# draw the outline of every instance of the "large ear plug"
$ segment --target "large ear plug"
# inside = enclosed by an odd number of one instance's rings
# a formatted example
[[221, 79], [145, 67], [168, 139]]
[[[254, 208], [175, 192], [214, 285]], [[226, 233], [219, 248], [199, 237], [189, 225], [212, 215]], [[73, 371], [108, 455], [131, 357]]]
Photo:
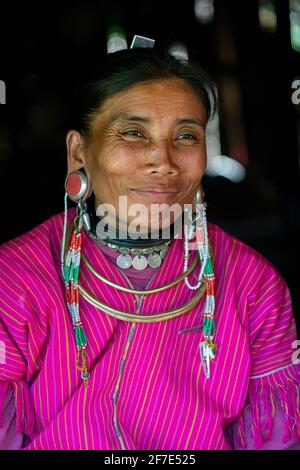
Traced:
[[65, 184], [65, 190], [69, 198], [75, 202], [78, 202], [80, 199], [83, 202], [90, 196], [92, 191], [92, 187], [88, 180], [87, 176], [81, 170], [77, 170], [72, 172], [66, 177]]

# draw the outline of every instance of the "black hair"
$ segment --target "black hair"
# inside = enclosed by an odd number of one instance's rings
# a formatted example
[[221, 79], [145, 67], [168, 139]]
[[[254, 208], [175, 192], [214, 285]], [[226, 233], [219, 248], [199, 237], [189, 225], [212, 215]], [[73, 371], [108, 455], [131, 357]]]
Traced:
[[88, 137], [92, 120], [96, 113], [101, 112], [104, 103], [108, 98], [141, 82], [151, 81], [159, 79], [176, 78], [184, 80], [196, 93], [200, 98], [206, 110], [207, 119], [213, 116], [216, 108], [216, 96], [213, 83], [206, 72], [196, 63], [176, 58], [168, 52], [150, 48], [135, 48], [118, 51], [107, 55], [100, 65], [102, 70], [95, 70], [92, 77], [78, 85], [79, 95], [79, 113], [75, 128], [80, 131], [83, 136]]

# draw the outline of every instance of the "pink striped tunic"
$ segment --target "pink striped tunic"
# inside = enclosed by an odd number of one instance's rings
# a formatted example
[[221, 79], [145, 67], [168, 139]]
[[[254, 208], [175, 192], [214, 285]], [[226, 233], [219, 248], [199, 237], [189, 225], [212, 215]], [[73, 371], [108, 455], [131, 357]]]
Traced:
[[[214, 255], [216, 318], [218, 354], [211, 364], [211, 377], [206, 379], [200, 360], [199, 345], [203, 338], [202, 329], [179, 334], [180, 330], [196, 327], [202, 320], [205, 296], [190, 311], [176, 318], [156, 323], [130, 323], [113, 318], [80, 297], [81, 318], [88, 338], [87, 362], [91, 375], [88, 387], [83, 384], [76, 366], [76, 353], [74, 333], [66, 304], [60, 262], [60, 247], [63, 225], [63, 213], [59, 213], [23, 235], [0, 246], [0, 339], [3, 353], [0, 368], [0, 410], [9, 390], [13, 390], [18, 432], [27, 434], [28, 438], [22, 446], [26, 449], [204, 449], [261, 448], [277, 432], [282, 442], [300, 441], [300, 366], [295, 358], [296, 327], [288, 287], [276, 268], [260, 254], [214, 224], [208, 224], [208, 231]], [[99, 280], [81, 263], [80, 282], [90, 293], [101, 301], [122, 311], [149, 315], [174, 309], [187, 302], [196, 293], [188, 289], [184, 281], [162, 292], [138, 298], [131, 294], [118, 291]], [[129, 286], [128, 278], [101, 251], [95, 242], [83, 231], [83, 252], [100, 274], [120, 285]], [[147, 287], [156, 288], [177, 277], [183, 270], [183, 239], [173, 241], [163, 263]], [[282, 430], [274, 426], [275, 418], [282, 415]], [[190, 282], [195, 283], [200, 265], [190, 277]], [[74, 207], [68, 210], [68, 220], [74, 217]]]

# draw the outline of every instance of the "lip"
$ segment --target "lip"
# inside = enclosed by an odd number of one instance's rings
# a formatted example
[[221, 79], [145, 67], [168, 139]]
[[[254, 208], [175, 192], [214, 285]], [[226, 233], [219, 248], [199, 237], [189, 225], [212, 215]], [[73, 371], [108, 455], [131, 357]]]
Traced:
[[177, 194], [181, 191], [172, 188], [166, 187], [142, 187], [140, 188], [132, 188], [131, 190], [141, 193], [158, 194]]
[[181, 191], [170, 189], [163, 189], [155, 187], [156, 188], [136, 188], [132, 189], [138, 196], [142, 198], [142, 200], [150, 201], [155, 202], [160, 202], [171, 203], [177, 197], [180, 192]]

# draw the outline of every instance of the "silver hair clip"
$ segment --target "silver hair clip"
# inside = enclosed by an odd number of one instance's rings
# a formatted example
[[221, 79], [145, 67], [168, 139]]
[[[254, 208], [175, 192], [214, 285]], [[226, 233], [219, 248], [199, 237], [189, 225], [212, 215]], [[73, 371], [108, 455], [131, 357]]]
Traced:
[[130, 49], [139, 47], [140, 48], [153, 48], [154, 46], [155, 40], [143, 36], [137, 35], [135, 35], [133, 39], [131, 44]]

